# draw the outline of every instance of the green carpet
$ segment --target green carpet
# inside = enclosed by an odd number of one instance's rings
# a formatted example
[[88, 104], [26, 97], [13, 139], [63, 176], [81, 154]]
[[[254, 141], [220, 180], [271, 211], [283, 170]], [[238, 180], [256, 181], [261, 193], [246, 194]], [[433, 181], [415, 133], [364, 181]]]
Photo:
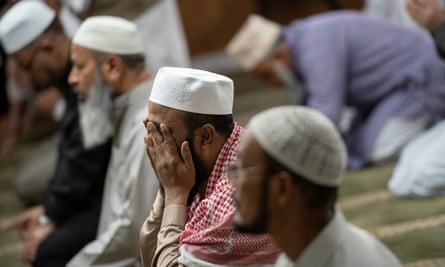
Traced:
[[350, 172], [346, 174], [340, 193], [340, 205], [349, 221], [371, 232], [381, 240], [399, 257], [402, 262], [408, 266], [445, 266], [445, 197], [420, 199], [396, 198], [387, 191], [386, 186], [394, 165], [390, 163], [382, 166], [373, 167], [359, 172]]
[[[404, 199], [396, 198], [387, 191], [386, 185], [394, 166], [394, 162], [370, 168], [357, 172], [346, 172], [343, 184], [340, 191], [339, 204], [349, 221], [373, 233], [387, 245], [400, 259], [406, 266], [415, 267], [445, 266], [445, 198], [415, 199]], [[243, 125], [245, 124], [251, 115], [267, 107], [281, 104], [289, 104], [291, 100], [289, 94], [284, 91], [267, 91], [243, 76], [237, 79], [236, 86], [248, 88], [242, 92], [237, 92], [234, 110], [235, 119]], [[39, 138], [31, 138], [19, 146], [13, 157], [7, 160], [0, 160], [0, 220], [10, 217], [19, 212], [23, 208], [12, 191], [12, 182], [15, 171], [20, 161], [32, 150]], [[20, 241], [16, 231], [6, 233], [0, 233], [0, 267], [14, 267], [23, 266], [20, 259]]]
[[[445, 266], [445, 209], [445, 198], [415, 199], [402, 199], [396, 198], [386, 191], [386, 184], [391, 174], [393, 164], [387, 164], [382, 166], [374, 167], [358, 172], [350, 172], [346, 174], [340, 193], [340, 206], [349, 220], [353, 223], [377, 235], [401, 260], [405, 264], [412, 264], [409, 266]], [[23, 208], [11, 190], [11, 185], [14, 169], [20, 158], [24, 156], [29, 147], [21, 146], [16, 156], [12, 159], [0, 162], [0, 220], [12, 216]], [[6, 266], [10, 267], [23, 266], [20, 259], [20, 242], [16, 231], [7, 232], [0, 235], [0, 266]]]

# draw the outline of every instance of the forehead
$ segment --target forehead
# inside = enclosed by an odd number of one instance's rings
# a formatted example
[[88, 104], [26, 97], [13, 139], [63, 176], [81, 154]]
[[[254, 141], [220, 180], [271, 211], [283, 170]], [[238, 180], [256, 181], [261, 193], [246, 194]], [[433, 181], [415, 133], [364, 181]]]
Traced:
[[243, 164], [247, 164], [251, 165], [254, 161], [256, 165], [263, 164], [265, 160], [265, 156], [264, 152], [252, 133], [249, 129], [246, 129], [245, 133], [240, 143], [239, 149], [238, 152], [238, 157], [241, 161]]
[[30, 46], [26, 46], [26, 47], [19, 50], [10, 55], [11, 58], [17, 62], [19, 62], [19, 63], [24, 61], [31, 55], [33, 51]]
[[10, 56], [14, 59], [22, 57], [28, 53], [30, 53], [31, 49], [26, 47], [24, 48], [23, 48], [11, 54]]
[[91, 50], [88, 49], [73, 43], [71, 47], [71, 59], [74, 61], [78, 61], [95, 63], [95, 59], [93, 54]]

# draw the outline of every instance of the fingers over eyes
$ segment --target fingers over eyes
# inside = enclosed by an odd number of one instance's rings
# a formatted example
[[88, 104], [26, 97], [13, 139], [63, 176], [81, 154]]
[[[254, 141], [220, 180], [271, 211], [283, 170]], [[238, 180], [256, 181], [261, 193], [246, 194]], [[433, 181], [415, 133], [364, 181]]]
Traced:
[[148, 132], [151, 136], [154, 142], [155, 143], [159, 144], [160, 143], [163, 141], [163, 138], [161, 134], [158, 130], [153, 122], [148, 122]]
[[169, 153], [177, 154], [177, 149], [176, 144], [168, 128], [165, 124], [161, 124], [160, 127], [163, 139], [165, 146], [165, 150], [166, 148]]
[[193, 160], [192, 155], [190, 149], [190, 144], [186, 141], [184, 141], [181, 146], [181, 155], [188, 170], [189, 169], [194, 168]]

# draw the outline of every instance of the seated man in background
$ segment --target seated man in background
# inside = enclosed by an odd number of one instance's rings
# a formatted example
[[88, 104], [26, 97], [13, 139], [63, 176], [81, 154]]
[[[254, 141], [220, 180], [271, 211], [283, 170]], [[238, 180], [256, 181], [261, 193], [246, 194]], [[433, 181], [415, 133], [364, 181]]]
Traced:
[[279, 25], [254, 15], [229, 44], [228, 51], [237, 57], [246, 69], [273, 84], [294, 86], [297, 79], [301, 81], [304, 90], [297, 102], [317, 109], [330, 118], [339, 129], [344, 107], [354, 108], [356, 114], [349, 128], [344, 133], [348, 154], [348, 168], [359, 169], [368, 164], [378, 163], [396, 156], [407, 143], [422, 133], [425, 129], [441, 120], [445, 115], [445, 76], [445, 64], [438, 56], [430, 39], [417, 32], [385, 21], [372, 18], [359, 12], [347, 11], [340, 11], [315, 15], [292, 23], [282, 31]]
[[136, 266], [139, 256], [138, 237], [140, 228], [149, 211], [158, 190], [158, 182], [148, 159], [142, 142], [146, 131], [141, 122], [147, 115], [146, 105], [152, 87], [152, 76], [146, 69], [142, 40], [135, 24], [124, 19], [108, 16], [99, 16], [86, 19], [81, 25], [73, 39], [71, 51], [72, 69], [68, 81], [75, 89], [80, 101], [80, 123], [86, 147], [94, 146], [104, 135], [112, 134], [113, 138], [111, 157], [107, 173], [98, 232], [96, 239], [86, 246], [69, 262], [67, 266]]
[[[7, 127], [3, 132], [3, 136], [0, 149], [0, 157], [10, 157], [14, 149], [21, 137], [28, 135], [31, 131], [36, 114], [51, 121], [60, 122], [64, 113], [64, 109], [66, 104], [60, 92], [57, 88], [50, 88], [37, 92], [33, 90], [29, 77], [25, 70], [20, 69], [15, 63], [13, 59], [8, 62], [6, 81], [10, 108], [8, 116]], [[51, 137], [42, 142], [30, 155], [26, 157], [19, 168], [14, 181], [14, 187], [19, 197], [25, 205], [34, 205], [40, 203], [43, 191], [47, 184], [48, 178], [54, 170], [50, 165], [55, 165], [55, 161], [57, 148], [57, 138]], [[66, 33], [70, 38], [79, 25], [79, 20], [71, 11], [62, 0], [41, 0], [41, 2], [52, 8], [55, 12]], [[8, 9], [15, 1], [2, 1], [0, 9], [2, 15], [2, 8]], [[30, 180], [33, 180], [35, 186], [31, 189], [28, 185]], [[49, 156], [42, 157], [42, 153]]]
[[235, 187], [234, 200], [237, 207], [233, 222], [238, 231], [259, 234], [270, 233], [275, 243], [283, 251], [275, 266], [361, 267], [372, 266], [393, 267], [402, 266], [395, 256], [382, 244], [367, 232], [348, 223], [336, 203], [337, 195], [346, 162], [346, 152], [341, 136], [328, 118], [315, 109], [299, 106], [281, 106], [264, 111], [254, 116], [248, 124], [245, 136], [240, 143], [237, 162], [228, 170], [228, 177]]
[[[24, 261], [36, 266], [64, 266], [86, 244], [95, 238], [99, 219], [104, 181], [110, 153], [110, 136], [103, 136], [100, 142], [89, 148], [85, 148], [79, 121], [79, 115], [77, 98], [73, 90], [67, 83], [70, 66], [69, 53], [71, 41], [65, 34], [54, 12], [41, 1], [18, 1], [0, 20], [0, 39], [5, 50], [17, 64], [31, 75], [33, 86], [36, 90], [40, 90], [51, 87], [57, 88], [64, 97], [66, 102], [66, 109], [61, 122], [61, 134], [55, 171], [46, 189], [42, 203], [27, 210], [17, 217], [1, 226], [4, 230], [15, 226], [19, 227], [24, 243], [22, 252]], [[33, 188], [33, 180], [26, 185]]]
[[235, 208], [231, 196], [234, 191], [225, 174], [227, 167], [235, 161], [237, 148], [243, 133], [243, 128], [233, 121], [232, 113], [233, 101], [233, 81], [225, 76], [200, 70], [193, 69], [165, 67], [158, 70], [148, 104], [149, 116], [145, 122], [148, 134], [145, 138], [148, 153], [162, 188], [158, 194], [149, 216], [142, 227], [140, 239], [142, 261], [144, 266], [157, 266], [162, 267], [183, 265], [188, 266], [264, 266], [275, 262], [278, 252], [269, 235], [255, 236], [236, 233], [231, 223]]
[[[398, 196], [405, 197], [431, 197], [445, 194], [445, 160], [443, 156], [443, 152], [445, 148], [445, 142], [443, 137], [445, 133], [445, 120], [438, 124], [411, 142], [402, 152], [388, 185], [391, 192]], [[445, 9], [433, 0], [417, 1], [409, 0], [407, 7], [409, 12], [415, 20], [426, 27], [433, 33], [439, 53], [444, 57], [445, 53]]]
[[[52, 135], [40, 141], [37, 147], [22, 160], [14, 175], [13, 186], [14, 191], [25, 206], [31, 206], [41, 204], [43, 193], [48, 183], [49, 179], [54, 172], [57, 158], [57, 147], [60, 136], [60, 132], [56, 131], [62, 122], [66, 106], [66, 102], [63, 95], [59, 89], [52, 86], [48, 88], [34, 88], [28, 70], [24, 69], [13, 60], [8, 60], [7, 73], [7, 88], [10, 107], [8, 116], [7, 126], [1, 146], [0, 157], [4, 156], [6, 157], [11, 156], [17, 143], [24, 137], [40, 135], [43, 133]], [[76, 23], [72, 23], [64, 21], [65, 16], [56, 11], [61, 4], [59, 0], [41, 0], [42, 5], [44, 3], [55, 11], [55, 15], [66, 33], [67, 26], [78, 27]], [[37, 124], [34, 124], [36, 118], [44, 119]]]

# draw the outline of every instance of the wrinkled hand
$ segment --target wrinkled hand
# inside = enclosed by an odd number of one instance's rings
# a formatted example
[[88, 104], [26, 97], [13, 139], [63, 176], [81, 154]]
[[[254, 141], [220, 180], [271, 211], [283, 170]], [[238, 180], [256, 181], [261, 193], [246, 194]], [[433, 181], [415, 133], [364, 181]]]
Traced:
[[445, 22], [445, 9], [439, 4], [438, 4], [437, 0], [408, 0], [406, 7], [408, 12], [413, 19], [422, 26], [431, 31], [435, 31], [441, 24]]
[[11, 219], [4, 221], [0, 223], [0, 232], [2, 232], [10, 230], [13, 228], [18, 228], [19, 231], [22, 237], [23, 238], [27, 230], [34, 226], [38, 225], [38, 220], [39, 216], [43, 214], [44, 212], [43, 206], [39, 205], [28, 209], [23, 212], [17, 216]]
[[186, 205], [189, 194], [195, 182], [195, 170], [189, 145], [187, 141], [185, 141], [181, 144], [179, 152], [175, 142], [169, 130], [165, 124], [160, 124], [160, 132], [152, 122], [147, 122], [147, 136], [143, 139], [145, 139], [146, 148], [153, 167], [164, 190], [165, 198], [165, 205], [172, 204], [181, 204]]
[[54, 231], [54, 227], [51, 223], [47, 225], [36, 225], [26, 230], [23, 234], [24, 244], [22, 252], [22, 260], [25, 262], [30, 263], [34, 262], [37, 252], [37, 250], [41, 243]]
[[59, 101], [63, 101], [63, 97], [61, 93], [57, 88], [51, 87], [41, 92], [36, 96], [35, 101], [35, 106], [38, 112], [48, 118], [53, 119], [53, 112], [56, 106]]

